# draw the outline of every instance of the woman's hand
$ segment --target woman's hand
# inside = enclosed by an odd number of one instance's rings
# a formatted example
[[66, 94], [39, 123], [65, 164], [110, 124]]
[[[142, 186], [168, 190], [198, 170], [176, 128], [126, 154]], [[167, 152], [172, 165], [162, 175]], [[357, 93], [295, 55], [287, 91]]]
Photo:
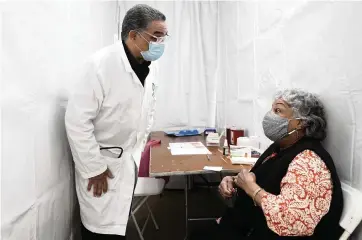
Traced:
[[229, 176], [225, 176], [227, 177], [224, 177], [219, 186], [219, 191], [221, 195], [225, 198], [229, 198], [233, 196], [232, 195], [234, 191], [233, 181], [233, 177]]
[[258, 185], [256, 183], [256, 178], [255, 174], [245, 169], [242, 169], [240, 173], [236, 176], [234, 178], [234, 182], [238, 187], [242, 189], [250, 196], [252, 195], [254, 191], [258, 188]]

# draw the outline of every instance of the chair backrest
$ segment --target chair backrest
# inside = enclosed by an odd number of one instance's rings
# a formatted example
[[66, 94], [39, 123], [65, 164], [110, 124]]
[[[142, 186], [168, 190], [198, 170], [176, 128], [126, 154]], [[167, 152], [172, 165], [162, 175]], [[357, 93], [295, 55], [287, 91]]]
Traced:
[[342, 182], [342, 186], [344, 202], [344, 207], [340, 223], [340, 225], [345, 231], [341, 237], [340, 240], [344, 240], [348, 238], [350, 236], [361, 221], [362, 219], [362, 192], [357, 190], [346, 184]]

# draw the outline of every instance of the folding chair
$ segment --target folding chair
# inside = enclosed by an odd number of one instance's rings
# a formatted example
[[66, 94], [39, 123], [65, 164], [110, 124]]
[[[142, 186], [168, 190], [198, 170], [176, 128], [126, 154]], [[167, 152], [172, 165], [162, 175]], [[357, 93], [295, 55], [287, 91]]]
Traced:
[[340, 223], [340, 226], [345, 230], [339, 240], [347, 240], [362, 220], [362, 207], [361, 203], [362, 201], [362, 192], [359, 191], [353, 188], [342, 182], [342, 186], [344, 202], [344, 207]]
[[[159, 195], [161, 194], [164, 188], [165, 183], [165, 179], [160, 179], [145, 177], [139, 177], [137, 183], [136, 188], [134, 194], [134, 199], [132, 205], [131, 216], [133, 220], [140, 238], [142, 240], [144, 240], [143, 234], [148, 222], [150, 217], [152, 220], [157, 231], [159, 227], [156, 221], [149, 205], [147, 201], [150, 196]], [[144, 205], [146, 205], [148, 211], [148, 215], [142, 229], [140, 227], [136, 219], [135, 213]]]

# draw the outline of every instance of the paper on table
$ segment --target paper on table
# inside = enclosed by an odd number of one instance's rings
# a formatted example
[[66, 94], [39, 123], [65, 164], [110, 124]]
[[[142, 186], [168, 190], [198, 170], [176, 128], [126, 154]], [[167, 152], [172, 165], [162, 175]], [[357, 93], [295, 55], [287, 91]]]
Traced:
[[207, 170], [220, 172], [222, 169], [222, 167], [220, 166], [206, 166], [202, 169]]
[[200, 142], [184, 142], [182, 143], [169, 143], [172, 155], [204, 155], [211, 154], [211, 152]]

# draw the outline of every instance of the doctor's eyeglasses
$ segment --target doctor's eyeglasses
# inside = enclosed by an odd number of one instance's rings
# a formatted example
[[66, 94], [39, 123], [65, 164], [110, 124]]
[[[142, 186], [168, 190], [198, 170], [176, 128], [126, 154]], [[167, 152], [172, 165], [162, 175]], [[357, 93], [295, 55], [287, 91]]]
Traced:
[[[142, 33], [146, 33], [150, 38], [151, 41], [157, 43], [162, 43], [166, 41], [169, 37], [169, 36], [166, 32], [166, 35], [161, 37], [154, 36], [154, 35], [149, 33], [145, 31], [142, 31]], [[141, 34], [141, 32], [137, 32], [140, 34]]]

